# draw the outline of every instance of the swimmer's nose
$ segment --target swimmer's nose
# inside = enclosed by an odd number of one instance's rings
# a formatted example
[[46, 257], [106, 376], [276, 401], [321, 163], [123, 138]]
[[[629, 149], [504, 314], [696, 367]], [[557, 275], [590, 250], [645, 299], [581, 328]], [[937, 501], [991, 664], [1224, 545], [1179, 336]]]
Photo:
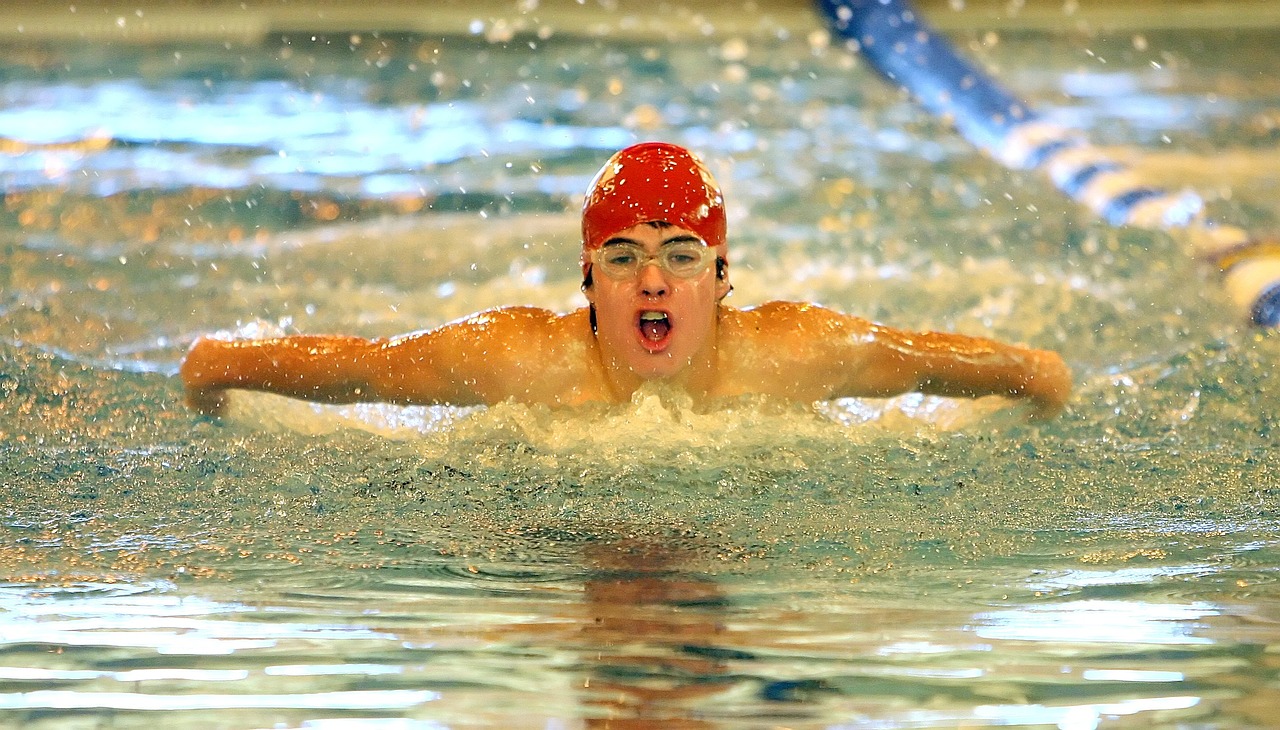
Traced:
[[667, 281], [660, 267], [655, 263], [651, 261], [642, 266], [638, 275], [641, 291], [646, 296], [664, 296], [667, 292]]

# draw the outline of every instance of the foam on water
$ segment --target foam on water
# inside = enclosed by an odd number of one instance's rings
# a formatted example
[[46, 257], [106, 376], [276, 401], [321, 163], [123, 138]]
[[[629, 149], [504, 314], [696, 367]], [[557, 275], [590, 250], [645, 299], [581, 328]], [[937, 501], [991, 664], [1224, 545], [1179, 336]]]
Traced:
[[[354, 428], [392, 439], [421, 441], [424, 446], [444, 443], [456, 437], [465, 440], [506, 436], [549, 451], [593, 451], [624, 448], [646, 459], [673, 450], [718, 450], [737, 445], [751, 450], [776, 445], [778, 433], [787, 433], [789, 439], [857, 443], [889, 434], [908, 436], [961, 429], [982, 423], [989, 428], [1010, 424], [1025, 412], [1021, 406], [998, 397], [969, 401], [914, 395], [885, 399], [851, 399], [813, 404], [779, 402], [760, 397], [744, 397], [703, 410], [695, 409], [686, 394], [667, 391], [659, 385], [641, 388], [627, 405], [558, 409], [508, 402], [491, 407], [403, 406], [376, 403], [335, 406], [310, 403], [262, 393], [232, 392], [224, 417], [258, 427], [281, 429], [317, 436]], [[1009, 414], [1007, 419], [995, 421], [995, 414]]]

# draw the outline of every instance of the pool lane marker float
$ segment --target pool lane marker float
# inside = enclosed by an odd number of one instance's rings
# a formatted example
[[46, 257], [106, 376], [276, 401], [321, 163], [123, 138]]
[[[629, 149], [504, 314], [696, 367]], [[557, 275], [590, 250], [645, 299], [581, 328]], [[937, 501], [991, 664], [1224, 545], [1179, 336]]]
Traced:
[[1135, 170], [1091, 145], [1080, 131], [1050, 123], [955, 51], [948, 41], [919, 18], [907, 0], [817, 0], [817, 5], [833, 31], [857, 51], [884, 77], [910, 92], [927, 111], [950, 122], [964, 138], [1011, 169], [1042, 169], [1059, 189], [1112, 225], [1184, 232], [1194, 255], [1219, 268], [1229, 296], [1253, 324], [1268, 328], [1280, 327], [1280, 239], [1255, 237], [1239, 226], [1206, 220], [1202, 198], [1191, 190], [1171, 191], [1144, 179]]

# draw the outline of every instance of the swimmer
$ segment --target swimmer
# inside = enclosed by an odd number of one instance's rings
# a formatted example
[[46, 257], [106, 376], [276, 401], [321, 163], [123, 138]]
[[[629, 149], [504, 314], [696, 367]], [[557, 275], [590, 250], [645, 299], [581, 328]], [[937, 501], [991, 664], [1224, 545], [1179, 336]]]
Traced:
[[1050, 418], [1062, 409], [1071, 391], [1071, 374], [1058, 354], [960, 334], [903, 331], [812, 304], [775, 301], [741, 310], [722, 303], [730, 288], [725, 209], [720, 188], [699, 158], [681, 146], [643, 142], [615, 153], [595, 177], [583, 202], [581, 263], [587, 306], [566, 314], [519, 306], [499, 308], [432, 329], [381, 339], [323, 335], [300, 335], [239, 341], [204, 337], [195, 340], [179, 369], [190, 407], [213, 416], [222, 410], [227, 389], [259, 390], [326, 403], [379, 402], [409, 405], [492, 405], [506, 400], [564, 408], [595, 402], [624, 403], [645, 384], [656, 381], [681, 390], [701, 409], [749, 393], [807, 403], [850, 397], [888, 397], [912, 391], [950, 397], [1006, 396], [1027, 399], [1033, 418]]

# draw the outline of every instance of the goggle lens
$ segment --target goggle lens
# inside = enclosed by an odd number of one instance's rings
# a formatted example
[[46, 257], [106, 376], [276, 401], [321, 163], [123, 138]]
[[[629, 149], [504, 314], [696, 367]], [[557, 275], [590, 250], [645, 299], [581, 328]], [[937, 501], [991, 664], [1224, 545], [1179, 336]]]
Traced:
[[666, 272], [678, 278], [691, 278], [703, 272], [714, 257], [714, 251], [701, 243], [677, 243], [664, 246], [654, 255], [650, 255], [640, 246], [627, 243], [619, 243], [605, 246], [597, 250], [593, 256], [594, 263], [605, 275], [617, 280], [624, 280], [634, 277], [651, 262], [655, 262]]

